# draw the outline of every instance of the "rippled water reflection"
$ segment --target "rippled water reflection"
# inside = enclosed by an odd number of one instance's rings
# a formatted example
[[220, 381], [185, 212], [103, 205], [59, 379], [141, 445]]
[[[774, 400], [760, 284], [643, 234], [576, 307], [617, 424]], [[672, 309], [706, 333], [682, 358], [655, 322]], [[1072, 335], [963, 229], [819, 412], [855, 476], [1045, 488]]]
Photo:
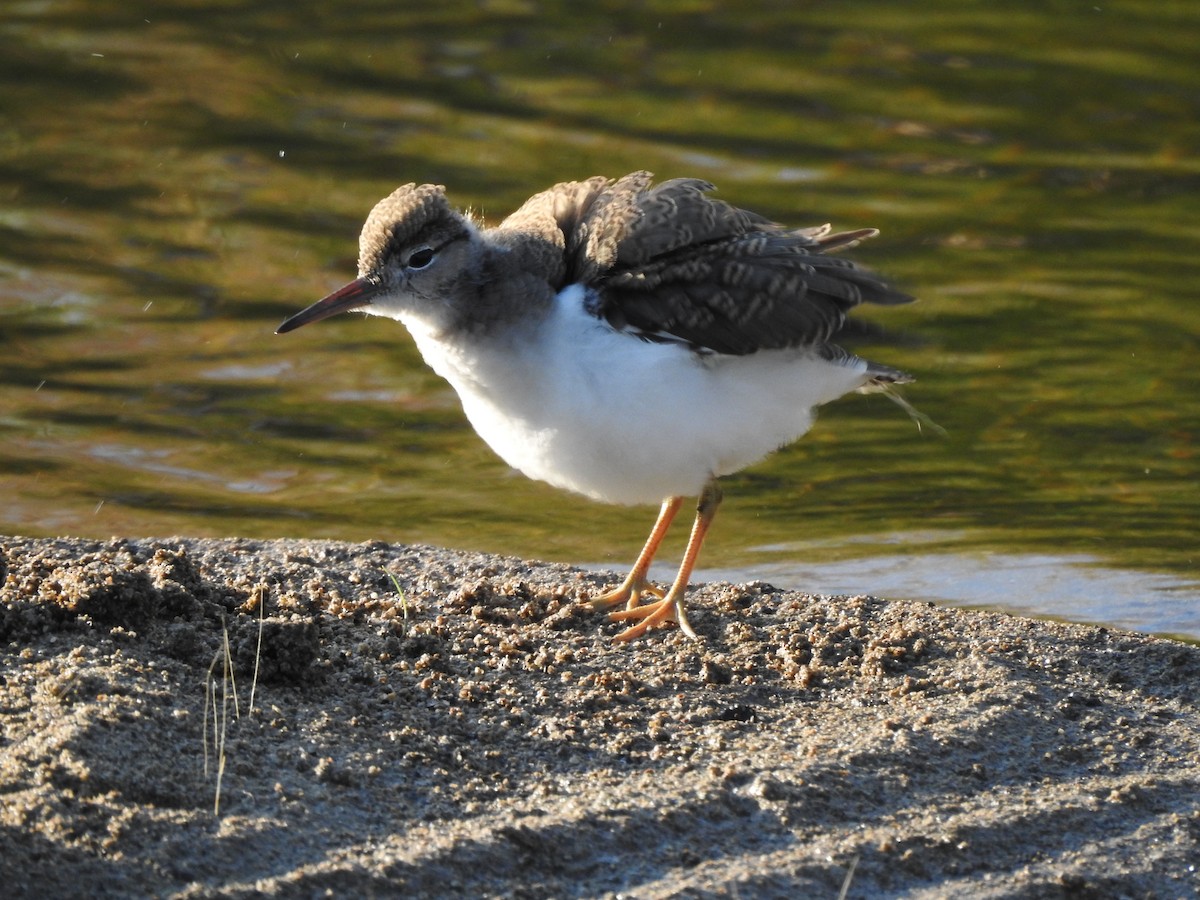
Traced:
[[[841, 572], [860, 572], [855, 589], [1098, 619], [1200, 636], [1196, 567], [1198, 374], [1197, 209], [1200, 79], [1194, 60], [1200, 14], [1187, 4], [928, 6], [766, 4], [753, 10], [661, 3], [620, 9], [472, 1], [415, 9], [369, 3], [222, 6], [181, 0], [153, 3], [8, 3], [0, 13], [0, 60], [6, 100], [0, 120], [0, 434], [0, 530], [30, 534], [319, 536], [433, 542], [572, 561], [627, 565], [654, 513], [600, 507], [513, 476], [472, 435], [447, 388], [423, 368], [402, 328], [350, 318], [277, 339], [274, 325], [350, 275], [360, 221], [377, 198], [404, 181], [437, 181], [493, 221], [552, 181], [643, 168], [716, 180], [723, 197], [790, 223], [882, 228], [856, 255], [922, 297], [922, 304], [874, 316], [897, 333], [891, 345], [860, 349], [920, 377], [906, 395], [949, 433], [924, 435], [883, 398], [850, 398], [828, 409], [808, 439], [734, 479], [703, 562], [713, 570], [763, 576], [793, 564], [813, 591], [843, 590]], [[953, 589], [966, 559], [1001, 559], [1009, 591]], [[1047, 559], [1063, 574], [1123, 572], [1120, 592], [1110, 580], [1089, 581], [1094, 609], [1043, 577]], [[893, 537], [914, 567], [885, 577], [895, 553], [863, 546]], [[766, 562], [761, 546], [795, 547], [791, 560]], [[943, 537], [911, 542], [915, 528]]]

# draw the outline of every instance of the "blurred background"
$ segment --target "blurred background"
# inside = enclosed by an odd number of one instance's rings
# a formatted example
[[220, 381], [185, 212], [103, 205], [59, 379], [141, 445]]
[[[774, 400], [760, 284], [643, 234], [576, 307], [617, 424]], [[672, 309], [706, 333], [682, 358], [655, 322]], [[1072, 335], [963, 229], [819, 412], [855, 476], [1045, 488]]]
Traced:
[[[1200, 420], [1200, 190], [1200, 6], [1181, 2], [885, 2], [438, 2], [22, 1], [0, 9], [0, 532], [25, 535], [315, 537], [433, 543], [622, 570], [632, 562], [656, 511], [602, 506], [529, 481], [506, 468], [470, 430], [450, 389], [425, 368], [401, 325], [349, 315], [277, 337], [278, 322], [354, 276], [358, 228], [375, 201], [402, 182], [437, 182], [492, 224], [552, 182], [638, 170], [714, 180], [721, 198], [793, 225], [876, 226], [883, 233], [852, 254], [922, 300], [906, 308], [869, 311], [892, 339], [854, 350], [917, 375], [905, 396], [948, 432], [923, 431], [883, 396], [852, 396], [827, 407], [808, 438], [726, 482], [726, 501], [703, 554], [699, 579], [762, 580], [821, 593], [859, 593], [993, 607], [1199, 639], [1197, 431]], [[669, 577], [687, 528], [679, 527], [657, 573]]]

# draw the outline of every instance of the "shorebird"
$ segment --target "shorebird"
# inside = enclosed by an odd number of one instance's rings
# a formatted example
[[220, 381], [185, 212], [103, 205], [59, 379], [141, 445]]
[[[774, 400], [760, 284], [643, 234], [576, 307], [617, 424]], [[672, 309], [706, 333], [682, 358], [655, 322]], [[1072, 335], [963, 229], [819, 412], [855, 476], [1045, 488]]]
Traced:
[[[693, 567], [722, 497], [717, 479], [751, 465], [810, 430], [816, 407], [846, 394], [911, 381], [904, 372], [863, 360], [835, 344], [850, 309], [862, 302], [898, 304], [912, 299], [845, 259], [828, 255], [878, 233], [873, 228], [836, 233], [827, 225], [793, 230], [708, 196], [713, 184], [683, 177], [654, 185], [650, 172], [636, 172], [615, 180], [602, 177], [562, 183], [532, 197], [495, 228], [450, 208], [443, 185], [403, 185], [373, 207], [361, 232], [357, 278], [279, 325], [279, 334], [351, 309], [393, 318], [406, 325], [427, 364], [455, 388], [470, 424], [503, 460], [529, 477], [608, 503], [662, 503], [658, 517], [636, 562], [622, 584], [588, 603], [630, 625], [614, 639], [628, 641], [669, 620], [694, 639], [683, 601]], [[689, 495], [698, 497], [695, 520], [677, 576], [665, 592], [648, 581], [648, 569], [672, 521]]]

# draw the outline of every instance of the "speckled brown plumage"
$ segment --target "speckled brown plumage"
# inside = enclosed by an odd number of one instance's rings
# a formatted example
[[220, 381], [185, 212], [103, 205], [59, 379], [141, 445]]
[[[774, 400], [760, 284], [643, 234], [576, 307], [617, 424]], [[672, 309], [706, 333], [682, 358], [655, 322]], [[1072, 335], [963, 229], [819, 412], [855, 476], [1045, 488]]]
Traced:
[[[760, 350], [805, 346], [822, 348], [835, 339], [850, 310], [861, 302], [896, 304], [912, 299], [846, 259], [827, 255], [876, 234], [872, 228], [833, 234], [828, 227], [790, 229], [709, 196], [714, 186], [700, 179], [680, 178], [653, 185], [649, 172], [636, 172], [614, 181], [600, 177], [561, 183], [532, 197], [497, 227], [481, 232], [484, 245], [499, 251], [479, 277], [498, 289], [551, 295], [572, 282], [584, 285], [593, 293], [588, 310], [618, 329], [653, 339], [677, 340], [706, 351], [740, 356]], [[466, 220], [448, 205], [441, 185], [403, 186], [375, 208], [364, 227], [360, 276], [380, 269], [386, 256], [409, 244], [441, 245], [464, 236]], [[494, 292], [471, 312], [474, 322], [500, 316], [513, 303]]]

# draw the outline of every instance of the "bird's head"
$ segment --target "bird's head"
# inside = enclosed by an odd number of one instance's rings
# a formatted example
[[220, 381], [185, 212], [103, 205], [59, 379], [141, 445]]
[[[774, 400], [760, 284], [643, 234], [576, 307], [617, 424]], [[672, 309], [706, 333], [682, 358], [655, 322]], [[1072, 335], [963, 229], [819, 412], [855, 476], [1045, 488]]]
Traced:
[[451, 325], [474, 279], [478, 232], [469, 220], [449, 206], [442, 186], [407, 184], [380, 201], [370, 213], [361, 232], [358, 278], [284, 321], [276, 331], [281, 334], [342, 312], [358, 309], [369, 314], [386, 316], [435, 330]]

